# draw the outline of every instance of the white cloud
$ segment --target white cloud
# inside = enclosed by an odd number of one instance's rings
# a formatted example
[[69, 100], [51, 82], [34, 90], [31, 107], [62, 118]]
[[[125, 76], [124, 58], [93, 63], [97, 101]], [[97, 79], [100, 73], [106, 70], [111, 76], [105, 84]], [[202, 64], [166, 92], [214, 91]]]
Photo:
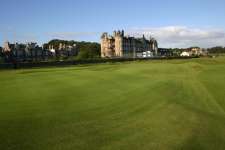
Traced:
[[134, 36], [142, 36], [143, 34], [147, 37], [153, 36], [154, 37], [158, 40], [160, 48], [161, 47], [178, 47], [182, 48], [194, 46], [206, 47], [221, 46], [225, 46], [225, 31], [221, 29], [213, 28], [198, 28], [182, 26], [166, 26], [166, 27], [146, 28], [132, 28], [128, 30], [128, 34]]
[[31, 42], [37, 42], [38, 38], [38, 35], [37, 35], [33, 33], [24, 32], [20, 32], [13, 27], [9, 26], [8, 27], [2, 28], [0, 30], [2, 38], [1, 43], [2, 44], [4, 43], [2, 42], [9, 41], [13, 43], [16, 42], [22, 43]]
[[97, 32], [57, 32], [53, 33], [48, 33], [45, 35], [50, 36], [48, 37], [55, 39], [53, 38], [62, 39], [72, 39], [76, 38], [85, 37], [94, 36], [98, 34]]

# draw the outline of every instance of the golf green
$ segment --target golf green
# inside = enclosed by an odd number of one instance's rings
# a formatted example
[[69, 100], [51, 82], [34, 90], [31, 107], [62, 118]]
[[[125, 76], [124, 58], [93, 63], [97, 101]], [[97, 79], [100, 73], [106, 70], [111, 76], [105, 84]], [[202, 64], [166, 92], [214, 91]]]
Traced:
[[187, 60], [162, 60], [133, 62], [109, 64], [89, 65], [61, 68], [53, 68], [0, 71], [0, 150], [225, 150], [225, 57], [219, 57], [217, 58], [206, 58]]

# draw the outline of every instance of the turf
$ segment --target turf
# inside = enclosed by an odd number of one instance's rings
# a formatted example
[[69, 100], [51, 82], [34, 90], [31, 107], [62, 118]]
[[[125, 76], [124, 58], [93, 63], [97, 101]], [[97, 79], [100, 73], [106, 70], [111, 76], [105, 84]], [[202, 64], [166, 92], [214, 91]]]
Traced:
[[22, 70], [0, 71], [0, 149], [3, 150], [154, 150], [225, 150], [225, 57], [221, 57], [214, 59], [207, 58], [188, 60], [148, 61], [127, 63], [106, 64], [60, 68], [34, 69]]

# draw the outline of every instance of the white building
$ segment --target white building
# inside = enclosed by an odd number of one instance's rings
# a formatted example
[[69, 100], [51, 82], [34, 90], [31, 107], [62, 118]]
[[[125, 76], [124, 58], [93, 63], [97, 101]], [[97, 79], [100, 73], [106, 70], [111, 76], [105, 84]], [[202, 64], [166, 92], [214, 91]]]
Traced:
[[182, 52], [180, 56], [183, 57], [190, 57], [190, 53], [186, 52]]
[[143, 58], [149, 58], [154, 56], [153, 52], [149, 51], [143, 52], [143, 56], [142, 54]]

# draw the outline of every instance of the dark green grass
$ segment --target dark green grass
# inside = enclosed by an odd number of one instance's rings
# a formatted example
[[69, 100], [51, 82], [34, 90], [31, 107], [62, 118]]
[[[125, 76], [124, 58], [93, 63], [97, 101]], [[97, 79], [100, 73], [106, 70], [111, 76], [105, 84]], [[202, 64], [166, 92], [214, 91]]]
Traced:
[[0, 71], [0, 150], [117, 150], [214, 150], [225, 150], [225, 57], [214, 59], [176, 60], [166, 61], [153, 61], [126, 63], [94, 65], [65, 68], [37, 69], [10, 71]]

